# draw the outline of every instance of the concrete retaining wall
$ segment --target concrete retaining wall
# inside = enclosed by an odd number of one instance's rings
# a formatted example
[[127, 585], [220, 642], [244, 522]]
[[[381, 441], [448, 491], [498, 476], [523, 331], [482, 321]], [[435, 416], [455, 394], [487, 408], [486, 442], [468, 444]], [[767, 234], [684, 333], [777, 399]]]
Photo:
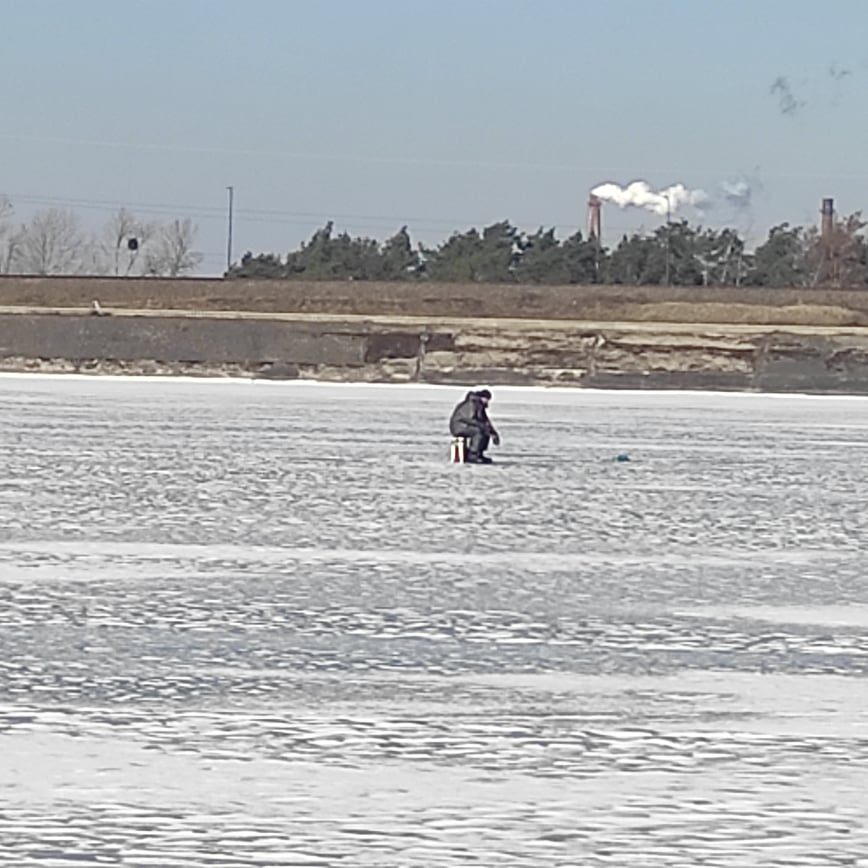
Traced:
[[605, 388], [677, 388], [821, 392], [868, 394], [868, 329], [590, 322], [366, 317], [259, 317], [236, 315], [143, 315], [114, 313], [108, 316], [29, 312], [0, 314], [0, 370], [172, 373], [371, 381], [562, 385]]
[[285, 323], [261, 320], [191, 318], [187, 317], [107, 316], [26, 314], [0, 316], [0, 356], [21, 356], [33, 358], [98, 359], [129, 361], [149, 359], [167, 362], [219, 363], [288, 361], [309, 365], [322, 364], [355, 367], [364, 365], [367, 343], [362, 335], [331, 333], [314, 326], [288, 327]]

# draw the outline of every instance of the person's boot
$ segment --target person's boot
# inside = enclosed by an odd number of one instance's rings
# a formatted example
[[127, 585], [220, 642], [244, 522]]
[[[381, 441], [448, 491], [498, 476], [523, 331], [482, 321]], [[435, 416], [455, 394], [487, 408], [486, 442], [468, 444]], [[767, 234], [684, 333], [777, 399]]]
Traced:
[[466, 463], [477, 464], [491, 464], [493, 463], [492, 459], [484, 455], [476, 453], [467, 453], [465, 460]]

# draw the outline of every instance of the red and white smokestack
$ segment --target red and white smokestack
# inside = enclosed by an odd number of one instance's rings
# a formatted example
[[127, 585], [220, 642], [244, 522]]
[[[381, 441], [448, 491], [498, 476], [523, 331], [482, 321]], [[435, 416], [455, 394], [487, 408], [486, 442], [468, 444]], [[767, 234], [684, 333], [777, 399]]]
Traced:
[[601, 240], [601, 212], [602, 200], [595, 195], [591, 194], [588, 201], [588, 239], [594, 239], [599, 243]]
[[834, 226], [834, 200], [831, 198], [823, 198], [821, 205], [821, 237], [827, 239], [831, 236]]

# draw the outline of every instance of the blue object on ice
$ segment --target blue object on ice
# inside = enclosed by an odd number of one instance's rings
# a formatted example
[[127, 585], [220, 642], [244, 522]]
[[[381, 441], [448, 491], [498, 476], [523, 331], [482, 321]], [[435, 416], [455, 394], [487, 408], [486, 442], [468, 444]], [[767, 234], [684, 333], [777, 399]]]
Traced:
[[615, 459], [618, 462], [628, 462], [631, 460], [629, 455], [626, 453], [619, 453]]

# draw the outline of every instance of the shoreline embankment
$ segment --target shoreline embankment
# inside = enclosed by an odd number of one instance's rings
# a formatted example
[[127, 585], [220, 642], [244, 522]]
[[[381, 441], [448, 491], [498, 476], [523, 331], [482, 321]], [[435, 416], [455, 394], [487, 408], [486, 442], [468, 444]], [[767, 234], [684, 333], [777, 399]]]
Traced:
[[226, 376], [331, 381], [514, 385], [868, 394], [868, 292], [632, 287], [539, 287], [433, 284], [312, 283], [308, 282], [4, 277], [0, 279], [0, 367], [1, 371], [149, 375]]

